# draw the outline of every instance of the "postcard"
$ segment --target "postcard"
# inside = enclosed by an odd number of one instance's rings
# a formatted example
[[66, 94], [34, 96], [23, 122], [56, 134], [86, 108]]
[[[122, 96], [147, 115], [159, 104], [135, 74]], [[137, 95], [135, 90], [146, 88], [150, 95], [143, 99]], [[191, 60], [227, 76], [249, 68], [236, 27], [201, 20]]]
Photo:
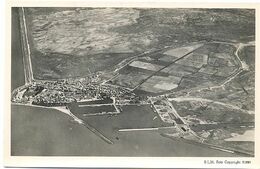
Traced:
[[6, 36], [7, 51], [6, 55], [8, 68], [6, 82], [5, 143], [5, 165], [12, 167], [108, 167], [167, 168], [171, 167], [230, 168], [251, 168], [259, 166], [259, 139], [257, 135], [260, 109], [257, 104], [259, 80], [259, 67], [257, 67], [259, 51], [257, 34], [259, 29], [259, 4], [225, 3], [202, 3], [142, 2], [93, 1], [89, 2], [57, 1], [48, 2], [38, 1], [9, 1], [7, 5], [7, 28], [9, 32]]

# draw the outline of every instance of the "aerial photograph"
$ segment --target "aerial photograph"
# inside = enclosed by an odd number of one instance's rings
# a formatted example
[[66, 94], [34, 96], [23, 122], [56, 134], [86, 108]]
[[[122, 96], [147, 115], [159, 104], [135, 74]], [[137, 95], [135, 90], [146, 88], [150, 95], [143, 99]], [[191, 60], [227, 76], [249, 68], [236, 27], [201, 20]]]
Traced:
[[154, 157], [255, 157], [255, 14], [255, 9], [239, 8], [169, 8], [63, 7], [12, 7], [11, 38], [11, 156], [87, 156]]

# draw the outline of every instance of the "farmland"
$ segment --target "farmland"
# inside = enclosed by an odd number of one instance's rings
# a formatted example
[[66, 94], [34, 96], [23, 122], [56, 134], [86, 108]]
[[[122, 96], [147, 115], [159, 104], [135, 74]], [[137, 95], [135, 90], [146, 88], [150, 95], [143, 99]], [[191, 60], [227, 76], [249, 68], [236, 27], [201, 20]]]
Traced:
[[177, 91], [194, 88], [201, 86], [210, 87], [219, 84], [234, 73], [239, 71], [239, 62], [236, 58], [235, 54], [236, 48], [231, 44], [226, 44], [215, 42], [209, 43], [205, 42], [203, 43], [199, 43], [187, 46], [183, 46], [178, 48], [169, 48], [161, 51], [154, 55], [140, 57], [119, 70], [117, 76], [110, 81], [110, 83], [121, 86], [128, 87], [133, 90], [142, 90], [149, 93], [161, 93], [167, 91]]
[[[33, 55], [32, 60], [35, 77], [39, 79], [55, 79], [79, 76], [85, 76], [92, 72], [107, 70], [107, 66], [111, 70], [120, 62], [127, 58], [135, 56], [149, 50], [154, 50], [161, 49], [166, 46], [180, 47], [190, 43], [203, 40], [220, 39], [223, 41], [238, 41], [247, 37], [254, 33], [253, 16], [253, 11], [247, 10], [240, 11], [233, 9], [228, 10], [214, 9], [140, 9], [125, 8], [123, 9], [115, 8], [50, 8], [46, 9], [36, 8], [28, 8], [26, 10], [29, 38]], [[185, 47], [169, 50], [164, 54], [179, 53], [176, 57], [185, 53]], [[233, 20], [237, 13], [243, 17]]]

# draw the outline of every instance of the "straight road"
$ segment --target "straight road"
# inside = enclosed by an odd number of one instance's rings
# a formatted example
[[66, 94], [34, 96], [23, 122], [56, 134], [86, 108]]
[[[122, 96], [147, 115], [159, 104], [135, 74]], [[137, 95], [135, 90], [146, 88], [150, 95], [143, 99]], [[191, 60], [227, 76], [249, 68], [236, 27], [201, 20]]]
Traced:
[[23, 57], [25, 77], [25, 83], [28, 84], [32, 82], [34, 80], [32, 68], [31, 55], [31, 51], [29, 42], [28, 37], [28, 31], [27, 26], [25, 13], [25, 9], [22, 7], [19, 12], [20, 18], [20, 26], [22, 42], [23, 50]]

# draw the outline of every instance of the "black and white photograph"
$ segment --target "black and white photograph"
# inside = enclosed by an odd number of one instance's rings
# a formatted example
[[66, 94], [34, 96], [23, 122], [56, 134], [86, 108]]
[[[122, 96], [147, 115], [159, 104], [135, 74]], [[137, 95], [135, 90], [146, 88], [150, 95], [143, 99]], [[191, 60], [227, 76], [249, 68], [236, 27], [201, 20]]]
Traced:
[[65, 6], [43, 7], [35, 6], [16, 6], [10, 8], [11, 14], [10, 80], [10, 156], [17, 157], [23, 156], [44, 157], [171, 157], [215, 157], [254, 158], [256, 153], [255, 148], [255, 114], [256, 40], [256, 8], [218, 7], [214, 8], [156, 7], [81, 7]]

